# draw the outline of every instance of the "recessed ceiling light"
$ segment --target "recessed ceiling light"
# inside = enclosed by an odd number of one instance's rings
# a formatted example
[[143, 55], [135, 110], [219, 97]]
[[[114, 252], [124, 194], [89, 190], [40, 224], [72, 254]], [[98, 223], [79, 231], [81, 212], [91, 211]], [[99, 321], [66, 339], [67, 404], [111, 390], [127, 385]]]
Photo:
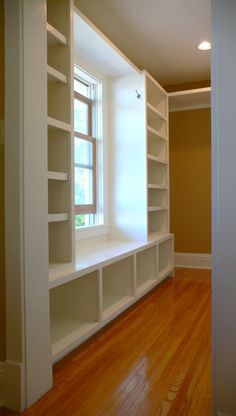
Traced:
[[210, 50], [211, 48], [211, 43], [207, 41], [204, 41], [200, 43], [197, 47], [199, 50], [203, 51]]

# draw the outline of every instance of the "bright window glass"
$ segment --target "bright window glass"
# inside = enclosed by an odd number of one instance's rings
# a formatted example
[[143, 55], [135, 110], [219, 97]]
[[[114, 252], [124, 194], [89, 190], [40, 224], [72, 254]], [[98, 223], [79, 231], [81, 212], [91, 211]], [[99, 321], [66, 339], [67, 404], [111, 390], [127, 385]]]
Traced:
[[75, 91], [86, 97], [90, 96], [89, 95], [89, 86], [86, 84], [76, 79], [74, 79], [74, 91]]
[[93, 163], [93, 146], [92, 142], [89, 141], [81, 138], [75, 137], [75, 146], [74, 150], [75, 154], [75, 164], [77, 165], [81, 165], [89, 167], [92, 167]]
[[75, 167], [75, 205], [84, 205], [93, 204], [93, 174], [92, 169], [88, 168]]
[[89, 108], [88, 104], [77, 99], [75, 99], [74, 102], [74, 127], [75, 131], [83, 134], [88, 135], [89, 133]]

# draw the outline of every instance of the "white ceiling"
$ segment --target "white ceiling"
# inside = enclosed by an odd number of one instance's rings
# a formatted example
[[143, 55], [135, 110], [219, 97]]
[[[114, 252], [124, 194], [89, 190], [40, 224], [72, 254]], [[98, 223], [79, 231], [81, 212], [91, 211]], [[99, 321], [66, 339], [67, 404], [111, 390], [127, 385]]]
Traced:
[[201, 41], [211, 39], [211, 0], [75, 0], [76, 6], [136, 65], [141, 69], [147, 69], [163, 86], [189, 82], [201, 81], [210, 79], [210, 52], [201, 52], [196, 49], [196, 45]]

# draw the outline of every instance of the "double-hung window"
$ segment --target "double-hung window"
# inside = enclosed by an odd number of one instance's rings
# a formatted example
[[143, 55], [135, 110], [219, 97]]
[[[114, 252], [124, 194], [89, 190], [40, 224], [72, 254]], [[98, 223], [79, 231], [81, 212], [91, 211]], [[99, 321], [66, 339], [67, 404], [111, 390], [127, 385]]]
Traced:
[[74, 84], [74, 153], [75, 175], [75, 210], [77, 222], [77, 226], [93, 225], [94, 221], [94, 215], [96, 212], [96, 140], [93, 136], [93, 85], [83, 80], [75, 75]]

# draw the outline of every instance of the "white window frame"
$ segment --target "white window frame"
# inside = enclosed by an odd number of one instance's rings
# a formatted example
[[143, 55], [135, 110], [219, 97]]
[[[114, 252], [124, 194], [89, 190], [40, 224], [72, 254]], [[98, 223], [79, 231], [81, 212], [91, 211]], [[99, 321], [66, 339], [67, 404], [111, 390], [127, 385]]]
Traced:
[[76, 72], [80, 74], [79, 78], [90, 85], [93, 84], [93, 102], [92, 111], [96, 113], [95, 117], [93, 117], [92, 136], [96, 137], [96, 213], [94, 214], [96, 224], [87, 226], [80, 227], [75, 229], [76, 236], [76, 240], [78, 240], [95, 237], [109, 233], [109, 226], [107, 222], [107, 206], [106, 202], [107, 196], [107, 184], [105, 184], [106, 172], [106, 164], [105, 162], [107, 149], [106, 148], [106, 141], [104, 135], [104, 113], [105, 101], [103, 91], [104, 93], [104, 81], [102, 75], [101, 77], [93, 70], [81, 68], [75, 64]]

